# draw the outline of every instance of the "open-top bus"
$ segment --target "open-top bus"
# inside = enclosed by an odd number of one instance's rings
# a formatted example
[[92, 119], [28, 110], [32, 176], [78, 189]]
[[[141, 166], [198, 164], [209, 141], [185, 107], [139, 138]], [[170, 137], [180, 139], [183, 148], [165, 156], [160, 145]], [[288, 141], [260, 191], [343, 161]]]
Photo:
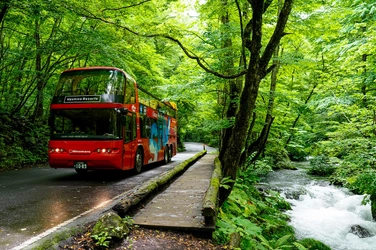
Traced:
[[176, 155], [177, 149], [177, 124], [176, 115], [177, 109], [174, 103], [164, 102], [136, 84], [135, 80], [122, 70], [114, 67], [89, 67], [66, 70], [61, 74], [50, 108], [49, 124], [51, 132], [48, 149], [49, 165], [53, 168], [74, 168], [79, 174], [91, 169], [95, 170], [99, 169], [128, 170], [133, 169], [136, 173], [141, 172], [142, 166], [159, 161], [170, 162], [172, 156]]

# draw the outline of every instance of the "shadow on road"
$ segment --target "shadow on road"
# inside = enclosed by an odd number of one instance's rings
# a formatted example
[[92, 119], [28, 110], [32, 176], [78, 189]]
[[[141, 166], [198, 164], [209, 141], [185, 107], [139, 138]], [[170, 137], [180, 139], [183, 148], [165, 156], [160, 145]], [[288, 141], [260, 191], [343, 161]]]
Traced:
[[[50, 179], [51, 183], [64, 181], [69, 182], [78, 182], [82, 184], [82, 181], [87, 181], [92, 182], [97, 184], [103, 182], [118, 182], [137, 175], [133, 170], [124, 170], [126, 171], [118, 170], [89, 170], [88, 172], [81, 174], [76, 173], [72, 168], [72, 173], [68, 173], [65, 171], [65, 175], [56, 176]], [[153, 163], [145, 166], [143, 166], [141, 174], [149, 171], [155, 169], [164, 165], [161, 161], [157, 163]], [[59, 172], [59, 169], [55, 170]]]

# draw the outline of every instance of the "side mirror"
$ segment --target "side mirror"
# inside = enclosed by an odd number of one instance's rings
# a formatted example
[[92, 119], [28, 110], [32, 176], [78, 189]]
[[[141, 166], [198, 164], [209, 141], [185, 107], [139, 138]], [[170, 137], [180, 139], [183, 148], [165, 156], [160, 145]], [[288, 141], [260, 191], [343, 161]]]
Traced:
[[51, 127], [53, 126], [54, 122], [54, 118], [51, 114], [48, 119], [48, 126]]
[[119, 109], [120, 113], [123, 115], [127, 115], [129, 110], [126, 108], [123, 107]]

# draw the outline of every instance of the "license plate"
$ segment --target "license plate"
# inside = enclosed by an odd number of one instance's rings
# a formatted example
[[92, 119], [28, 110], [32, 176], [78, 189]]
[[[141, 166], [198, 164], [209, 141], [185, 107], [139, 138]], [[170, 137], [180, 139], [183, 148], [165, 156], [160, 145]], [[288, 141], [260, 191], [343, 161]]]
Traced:
[[84, 162], [75, 162], [74, 167], [76, 169], [87, 169], [87, 164]]

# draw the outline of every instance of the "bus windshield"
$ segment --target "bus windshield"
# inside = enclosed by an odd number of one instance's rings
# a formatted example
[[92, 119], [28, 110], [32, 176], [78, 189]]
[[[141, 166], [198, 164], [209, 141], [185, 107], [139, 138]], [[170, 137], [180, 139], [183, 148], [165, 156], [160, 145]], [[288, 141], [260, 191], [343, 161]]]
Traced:
[[51, 110], [51, 114], [49, 122], [51, 130], [51, 139], [79, 139], [98, 140], [121, 139], [122, 135], [121, 113], [118, 109], [66, 109], [62, 110]]
[[64, 72], [61, 76], [56, 89], [55, 96], [83, 95], [100, 95], [104, 94], [115, 95], [124, 95], [124, 89], [125, 77], [122, 72], [117, 70], [111, 69], [98, 69], [94, 70], [77, 70]]

